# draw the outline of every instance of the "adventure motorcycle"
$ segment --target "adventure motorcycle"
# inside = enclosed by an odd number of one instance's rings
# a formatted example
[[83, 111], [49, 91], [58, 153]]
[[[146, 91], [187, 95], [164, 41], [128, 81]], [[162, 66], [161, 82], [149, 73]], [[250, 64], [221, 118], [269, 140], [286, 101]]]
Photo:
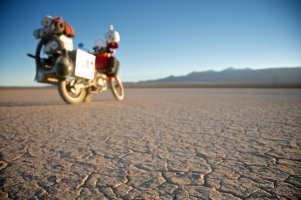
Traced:
[[64, 101], [69, 104], [78, 104], [82, 102], [90, 102], [92, 98], [92, 94], [100, 93], [106, 90], [109, 86], [115, 98], [120, 101], [124, 99], [124, 87], [118, 75], [119, 65], [120, 67], [119, 61], [113, 56], [115, 51], [111, 49], [117, 49], [120, 38], [119, 33], [113, 30], [113, 25], [110, 26], [110, 31], [105, 34], [106, 39], [106, 43], [100, 39], [96, 41], [93, 54], [79, 49], [73, 51], [73, 44], [72, 37], [75, 35], [73, 29], [59, 17], [59, 19], [46, 16], [42, 21], [43, 29], [39, 29], [34, 32], [35, 37], [41, 39], [37, 47], [35, 55], [29, 54], [27, 55], [35, 59], [36, 63], [36, 76], [35, 80], [40, 83], [53, 84], [57, 86], [59, 94]]

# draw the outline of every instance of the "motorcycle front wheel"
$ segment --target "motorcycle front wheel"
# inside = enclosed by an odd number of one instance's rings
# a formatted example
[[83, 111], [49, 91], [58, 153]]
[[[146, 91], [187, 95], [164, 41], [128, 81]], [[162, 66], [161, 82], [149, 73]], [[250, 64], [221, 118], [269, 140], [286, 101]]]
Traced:
[[71, 104], [78, 104], [82, 102], [86, 96], [86, 89], [84, 88], [79, 88], [78, 86], [78, 82], [77, 84], [76, 79], [65, 79], [63, 80], [59, 80], [58, 85], [58, 91], [61, 97], [66, 103]]
[[112, 77], [110, 81], [110, 84], [111, 90], [115, 98], [119, 101], [123, 100], [124, 98], [124, 89], [121, 82], [119, 81], [117, 81], [116, 77]]

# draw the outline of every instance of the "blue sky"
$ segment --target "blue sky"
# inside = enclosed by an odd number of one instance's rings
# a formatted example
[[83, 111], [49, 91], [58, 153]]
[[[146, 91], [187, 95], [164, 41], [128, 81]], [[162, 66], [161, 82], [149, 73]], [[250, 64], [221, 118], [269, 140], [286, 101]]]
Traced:
[[161, 78], [171, 75], [178, 76], [187, 74], [193, 71], [222, 70], [229, 67], [258, 69], [276, 67], [292, 67], [301, 66], [301, 1], [297, 0], [164, 0], [133, 0], [129, 1], [123, 0], [112, 1], [90, 0], [85, 1], [81, 0], [53, 0], [49, 1], [39, 0], [1, 0], [0, 5], [0, 21], [1, 25], [0, 42], [0, 86], [45, 86], [34, 82], [35, 70], [35, 61], [27, 56], [27, 53], [34, 53], [39, 41], [33, 35], [34, 30], [41, 28], [41, 20], [45, 15], [60, 16], [73, 27], [76, 35], [73, 41], [75, 49], [78, 43], [83, 42], [86, 48], [92, 50], [95, 40], [103, 38], [111, 23], [120, 34], [121, 40], [116, 55], [121, 63], [120, 76], [123, 82], [146, 80]]

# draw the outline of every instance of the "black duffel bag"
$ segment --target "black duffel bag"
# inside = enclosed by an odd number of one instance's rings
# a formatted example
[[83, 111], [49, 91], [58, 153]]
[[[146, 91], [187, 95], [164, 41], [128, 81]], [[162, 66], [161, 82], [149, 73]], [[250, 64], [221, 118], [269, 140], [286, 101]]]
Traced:
[[117, 75], [119, 68], [120, 64], [118, 60], [114, 57], [113, 56], [109, 58], [107, 65], [107, 70], [106, 68], [107, 75], [113, 76]]

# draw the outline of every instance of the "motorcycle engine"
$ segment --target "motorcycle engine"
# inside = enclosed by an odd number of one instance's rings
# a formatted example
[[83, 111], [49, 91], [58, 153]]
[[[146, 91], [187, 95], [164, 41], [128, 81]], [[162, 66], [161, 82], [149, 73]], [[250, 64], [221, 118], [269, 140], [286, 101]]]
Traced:
[[104, 74], [98, 74], [97, 85], [98, 88], [103, 91], [107, 89], [107, 76]]

